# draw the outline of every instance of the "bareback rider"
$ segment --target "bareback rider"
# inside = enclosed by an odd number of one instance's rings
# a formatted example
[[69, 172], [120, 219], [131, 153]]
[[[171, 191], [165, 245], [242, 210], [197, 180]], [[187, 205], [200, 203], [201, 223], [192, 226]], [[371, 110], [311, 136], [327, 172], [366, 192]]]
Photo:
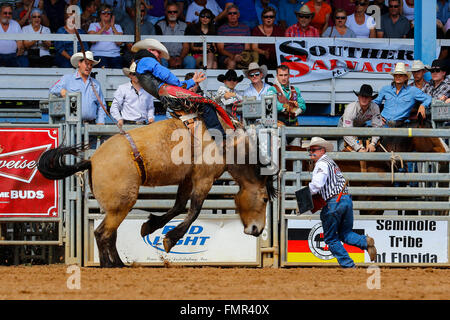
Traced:
[[168, 59], [169, 55], [168, 51], [163, 44], [154, 39], [146, 39], [138, 42], [132, 46], [131, 51], [135, 53], [136, 73], [140, 83], [145, 90], [161, 101], [164, 107], [172, 109], [178, 117], [180, 115], [179, 111], [184, 111], [188, 113], [196, 112], [192, 110], [192, 106], [198, 106], [199, 110], [207, 128], [218, 130], [224, 136], [225, 132], [217, 116], [216, 111], [220, 114], [224, 122], [232, 128], [234, 128], [232, 121], [224, 110], [214, 102], [186, 89], [193, 87], [196, 83], [200, 83], [206, 79], [204, 73], [200, 72], [196, 72], [192, 79], [181, 81], [168, 69], [160, 64], [160, 58]]
[[[347, 105], [343, 115], [340, 119], [338, 125], [340, 127], [366, 127], [366, 122], [370, 120], [371, 122], [371, 127], [380, 128], [383, 126], [378, 105], [377, 105], [371, 101], [377, 97], [377, 94], [373, 95], [373, 90], [371, 86], [367, 84], [363, 84], [358, 92], [353, 91], [358, 98], [358, 100]], [[366, 145], [360, 143], [357, 137], [353, 136], [344, 136], [345, 150], [349, 149], [359, 152], [374, 152], [380, 137], [376, 136], [372, 137], [370, 142]]]

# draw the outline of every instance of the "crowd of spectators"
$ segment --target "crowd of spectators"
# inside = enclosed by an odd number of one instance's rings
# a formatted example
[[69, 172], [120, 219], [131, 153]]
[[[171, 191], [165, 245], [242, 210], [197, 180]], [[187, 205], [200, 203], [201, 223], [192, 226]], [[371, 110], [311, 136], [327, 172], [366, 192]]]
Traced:
[[[217, 35], [235, 37], [259, 36], [373, 38], [414, 38], [414, 0], [192, 0], [141, 0], [140, 13], [135, 12], [135, 0], [20, 0], [13, 5], [4, 2], [1, 7], [1, 33], [46, 33], [67, 34], [74, 33], [73, 25], [68, 25], [74, 6], [81, 17], [79, 34], [133, 35], [135, 31], [135, 16], [139, 14], [141, 35]], [[70, 67], [70, 57], [73, 53], [73, 43], [69, 41], [42, 41], [0, 40], [0, 66], [47, 67]], [[207, 67], [224, 69], [247, 68], [251, 62], [258, 62], [274, 70], [277, 64], [274, 44], [231, 43], [208, 44]], [[100, 42], [85, 43], [85, 49], [93, 52], [96, 59], [101, 59], [101, 67], [120, 68], [130, 65], [132, 56], [129, 50], [132, 43]], [[163, 43], [168, 48], [171, 58], [163, 61], [163, 65], [172, 68], [197, 68], [203, 66], [203, 55], [201, 43], [180, 42]], [[450, 13], [448, 0], [437, 0], [437, 38], [450, 37]], [[381, 17], [378, 27], [373, 16], [376, 10], [367, 10], [372, 5], [378, 6]], [[443, 48], [440, 58], [447, 59], [448, 48]]]

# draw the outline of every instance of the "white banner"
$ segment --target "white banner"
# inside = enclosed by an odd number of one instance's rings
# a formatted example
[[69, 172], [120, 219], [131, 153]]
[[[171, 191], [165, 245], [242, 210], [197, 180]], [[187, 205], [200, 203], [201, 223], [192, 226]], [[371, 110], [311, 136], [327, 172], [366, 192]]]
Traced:
[[[244, 234], [242, 223], [237, 215], [235, 219], [216, 219], [198, 218], [191, 226], [183, 238], [178, 241], [168, 254], [164, 251], [163, 242], [165, 234], [179, 224], [183, 219], [173, 219], [162, 228], [143, 238], [140, 235], [141, 225], [147, 220], [135, 219], [125, 219], [119, 227], [117, 233], [117, 248], [119, 255], [124, 263], [162, 263], [163, 261], [200, 264], [217, 263], [228, 263], [249, 265], [258, 263], [257, 251], [258, 242], [256, 237]], [[94, 245], [94, 262], [99, 262], [97, 245]], [[94, 220], [94, 229], [100, 224], [102, 220]]]
[[[443, 220], [407, 219], [409, 220], [390, 219], [364, 220], [356, 219], [352, 230], [360, 234], [365, 234], [374, 238], [377, 251], [376, 262], [393, 264], [402, 263], [416, 264], [421, 263], [449, 263], [448, 256], [448, 221]], [[323, 237], [323, 231], [320, 220], [300, 220], [288, 219], [287, 249], [287, 262], [301, 262], [338, 263], [324, 242]], [[355, 247], [347, 246], [346, 248], [350, 255], [356, 263], [370, 262], [367, 252], [361, 252]]]
[[289, 66], [291, 74], [290, 83], [297, 83], [325, 79], [341, 76], [351, 70], [355, 71], [375, 73], [376, 72], [392, 72], [397, 62], [404, 62], [409, 67], [414, 59], [414, 46], [384, 42], [372, 43], [353, 41], [346, 41], [333, 38], [302, 38], [298, 40], [283, 40], [281, 37], [276, 44], [277, 55], [278, 63]]

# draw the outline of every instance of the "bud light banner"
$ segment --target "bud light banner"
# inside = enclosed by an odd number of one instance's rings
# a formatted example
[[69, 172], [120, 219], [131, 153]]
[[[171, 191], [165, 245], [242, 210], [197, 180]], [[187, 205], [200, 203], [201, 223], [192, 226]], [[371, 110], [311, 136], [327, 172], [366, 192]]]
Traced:
[[59, 132], [58, 128], [0, 128], [0, 217], [33, 217], [38, 218], [47, 217], [51, 218], [58, 217], [58, 181], [50, 181], [43, 177], [37, 170], [37, 162], [41, 154], [45, 151], [58, 146], [59, 141]]
[[347, 41], [343, 40], [328, 38], [304, 38], [297, 40], [291, 40], [287, 41], [280, 38], [276, 44], [278, 62], [289, 67], [291, 76], [290, 83], [296, 83], [334, 78], [341, 76], [350, 71], [367, 72], [373, 73], [380, 72], [393, 72], [396, 62], [403, 62], [409, 67], [414, 59], [414, 45], [397, 44], [392, 42], [380, 42], [372, 43]]

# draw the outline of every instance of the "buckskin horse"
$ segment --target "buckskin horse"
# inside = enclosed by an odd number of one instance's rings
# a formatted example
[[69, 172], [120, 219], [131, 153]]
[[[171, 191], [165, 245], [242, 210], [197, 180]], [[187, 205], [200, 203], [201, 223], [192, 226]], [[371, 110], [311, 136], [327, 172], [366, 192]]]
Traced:
[[[181, 139], [181, 143], [170, 138], [174, 132], [182, 133], [184, 137], [192, 135], [179, 119], [169, 119], [128, 131], [142, 157], [145, 169], [146, 179], [142, 181], [139, 168], [130, 154], [133, 150], [129, 142], [122, 134], [116, 134], [104, 142], [95, 152], [89, 160], [84, 160], [74, 165], [66, 165], [63, 160], [64, 155], [78, 155], [86, 146], [61, 146], [43, 153], [38, 161], [38, 169], [47, 179], [62, 179], [82, 170], [89, 170], [89, 181], [93, 194], [106, 214], [104, 219], [94, 232], [98, 248], [101, 267], [124, 267], [116, 248], [117, 229], [137, 201], [140, 185], [152, 186], [178, 185], [175, 206], [162, 216], [150, 215], [148, 221], [141, 226], [141, 235], [145, 236], [162, 227], [174, 217], [186, 211], [186, 204], [190, 199], [190, 207], [186, 216], [182, 222], [166, 234], [163, 243], [166, 252], [170, 252], [171, 248], [181, 239], [189, 227], [198, 216], [204, 201], [215, 180], [217, 180], [226, 170], [239, 185], [239, 190], [235, 197], [236, 209], [240, 216], [246, 234], [257, 236], [261, 234], [265, 226], [266, 204], [276, 196], [276, 190], [273, 186], [273, 176], [261, 175], [259, 163], [251, 164], [249, 160], [244, 163], [227, 163], [225, 152], [220, 154], [224, 161], [216, 161], [209, 164], [204, 161], [200, 163], [195, 162], [194, 155], [188, 153], [194, 148], [189, 139]], [[211, 138], [203, 123], [199, 121], [204, 133], [200, 149], [204, 153], [210, 152], [214, 155], [219, 149], [218, 144]], [[226, 143], [226, 150], [236, 149], [237, 140], [244, 141], [246, 146], [245, 157], [249, 159], [249, 137], [243, 130], [236, 130], [237, 139], [231, 144]], [[173, 161], [174, 154], [186, 157], [188, 161], [177, 163]]]

